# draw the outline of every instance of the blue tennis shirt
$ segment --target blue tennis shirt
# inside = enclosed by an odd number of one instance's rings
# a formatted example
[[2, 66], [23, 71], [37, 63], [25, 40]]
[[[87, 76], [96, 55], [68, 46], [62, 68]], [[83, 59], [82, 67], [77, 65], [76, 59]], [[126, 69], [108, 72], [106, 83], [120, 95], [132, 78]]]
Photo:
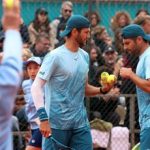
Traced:
[[[139, 88], [137, 86], [137, 94], [139, 110], [139, 121], [141, 128], [141, 130], [146, 129], [144, 128], [149, 128], [150, 126], [150, 93], [145, 92]], [[146, 49], [144, 53], [140, 56], [138, 65], [137, 66], [136, 73], [140, 78], [145, 79], [150, 79], [150, 47], [147, 49]]]
[[65, 47], [65, 45], [62, 46], [52, 51], [46, 56], [38, 74], [38, 77], [47, 81], [45, 89], [45, 106], [51, 125], [52, 128], [59, 129], [75, 129], [83, 127], [87, 125], [88, 125], [88, 121], [87, 116], [86, 109], [84, 105], [85, 89], [85, 85], [88, 73], [89, 67], [89, 57], [87, 53], [83, 50], [79, 48], [77, 52], [72, 52]]

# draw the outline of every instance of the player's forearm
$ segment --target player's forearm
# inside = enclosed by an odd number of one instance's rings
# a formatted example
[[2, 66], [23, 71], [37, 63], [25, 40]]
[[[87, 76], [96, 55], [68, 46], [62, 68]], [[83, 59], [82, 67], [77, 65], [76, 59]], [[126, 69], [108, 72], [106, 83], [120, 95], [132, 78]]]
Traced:
[[143, 91], [150, 93], [150, 78], [149, 80], [143, 79], [139, 77], [135, 74], [134, 73], [131, 77], [130, 75], [130, 79], [135, 83], [137, 87], [141, 88]]
[[34, 103], [35, 106], [37, 110], [42, 107], [44, 107], [44, 102], [43, 87], [37, 82], [39, 81], [35, 80], [32, 85], [31, 90], [32, 95]]
[[94, 96], [100, 94], [101, 94], [100, 91], [100, 87], [95, 87], [89, 84], [87, 84], [85, 88], [85, 95], [88, 96]]
[[46, 121], [48, 120], [48, 116], [46, 111], [45, 108], [44, 103], [44, 99], [43, 88], [46, 81], [41, 79], [38, 77], [37, 76], [31, 88], [31, 91], [33, 99], [37, 112], [39, 119], [41, 122]]
[[[23, 48], [22, 39], [19, 31], [11, 29], [7, 30], [5, 33], [4, 48], [4, 59], [11, 58], [11, 57], [15, 58], [17, 57], [18, 59], [16, 60], [20, 62], [22, 59], [22, 46]], [[18, 66], [21, 68], [23, 67]]]

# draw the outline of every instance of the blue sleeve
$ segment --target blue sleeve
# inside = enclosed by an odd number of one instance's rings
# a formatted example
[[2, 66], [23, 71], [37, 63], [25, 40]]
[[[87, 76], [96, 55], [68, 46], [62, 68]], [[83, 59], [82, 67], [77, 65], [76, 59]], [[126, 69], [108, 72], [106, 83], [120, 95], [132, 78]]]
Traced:
[[51, 52], [50, 53], [45, 56], [47, 57], [45, 57], [41, 67], [38, 73], [38, 77], [40, 77], [42, 79], [47, 81], [48, 80], [51, 78], [54, 72], [57, 67], [58, 62], [59, 60], [58, 61], [58, 56], [54, 54], [57, 54], [53, 51]]
[[150, 79], [150, 55], [147, 55], [145, 59], [145, 67], [144, 65], [145, 69], [145, 73], [146, 79]]
[[5, 37], [6, 37], [4, 43], [4, 56], [2, 62], [0, 66], [0, 86], [19, 86], [20, 81], [21, 77], [22, 69], [22, 42], [20, 34], [18, 31], [8, 30], [7, 32], [6, 30]]
[[19, 32], [14, 30], [8, 30], [7, 32], [6, 30], [4, 45], [4, 56], [1, 64], [0, 65], [0, 130], [1, 128], [0, 137], [0, 149], [5, 149], [10, 150], [12, 149], [11, 146], [12, 141], [10, 133], [11, 129], [12, 120], [11, 115], [12, 117], [12, 112], [14, 104], [14, 102], [20, 81], [21, 77], [22, 63], [22, 44], [21, 37]]
[[89, 55], [84, 49], [83, 52], [85, 59], [86, 63], [87, 61], [88, 66], [88, 70], [89, 72], [90, 60]]

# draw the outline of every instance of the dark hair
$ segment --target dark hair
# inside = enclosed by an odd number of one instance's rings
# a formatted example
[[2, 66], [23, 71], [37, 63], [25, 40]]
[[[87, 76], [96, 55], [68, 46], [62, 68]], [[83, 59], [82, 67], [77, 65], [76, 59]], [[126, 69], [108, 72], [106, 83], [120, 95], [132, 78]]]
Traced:
[[[38, 15], [43, 12], [47, 13], [45, 12], [47, 12], [48, 15], [48, 12], [44, 9], [40, 8], [38, 9], [37, 9], [35, 13], [35, 17], [33, 21], [33, 26], [36, 31], [39, 32], [40, 27], [41, 28], [41, 24], [38, 19]], [[50, 21], [47, 14], [47, 19], [46, 20], [42, 25], [45, 26], [45, 32], [48, 33], [49, 33], [50, 29], [49, 23], [50, 25]]]
[[137, 17], [141, 12], [145, 12], [148, 16], [149, 14], [149, 13], [146, 9], [142, 8], [143, 9], [139, 9], [136, 14]]
[[97, 13], [99, 12], [93, 11], [89, 12], [86, 12], [84, 16], [90, 20], [91, 22], [91, 17], [92, 15], [96, 15], [98, 25], [100, 23], [101, 19], [99, 14]]
[[[84, 28], [76, 28], [78, 32], [82, 32], [80, 31]], [[68, 39], [71, 35], [71, 33], [72, 31], [67, 35]]]
[[150, 16], [148, 15], [144, 16], [138, 16], [135, 18], [133, 23], [136, 24], [140, 25], [144, 25], [148, 19], [149, 20], [150, 20]]
[[[138, 37], [134, 37], [131, 39], [135, 42]], [[147, 43], [149, 42], [142, 37], [143, 41], [146, 43]]]

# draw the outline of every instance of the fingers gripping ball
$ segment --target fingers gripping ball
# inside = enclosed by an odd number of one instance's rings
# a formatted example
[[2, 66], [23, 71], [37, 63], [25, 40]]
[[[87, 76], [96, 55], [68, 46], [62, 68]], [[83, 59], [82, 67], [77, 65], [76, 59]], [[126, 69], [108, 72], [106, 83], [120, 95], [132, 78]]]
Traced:
[[112, 83], [116, 83], [117, 79], [115, 75], [112, 74], [108, 76], [110, 77], [107, 78], [107, 83], [112, 84]]
[[103, 83], [107, 83], [108, 77], [109, 77], [109, 73], [105, 72], [102, 72], [101, 75], [101, 80]]
[[12, 9], [14, 5], [14, 0], [6, 0], [5, 3], [6, 3], [6, 7], [9, 9]]

